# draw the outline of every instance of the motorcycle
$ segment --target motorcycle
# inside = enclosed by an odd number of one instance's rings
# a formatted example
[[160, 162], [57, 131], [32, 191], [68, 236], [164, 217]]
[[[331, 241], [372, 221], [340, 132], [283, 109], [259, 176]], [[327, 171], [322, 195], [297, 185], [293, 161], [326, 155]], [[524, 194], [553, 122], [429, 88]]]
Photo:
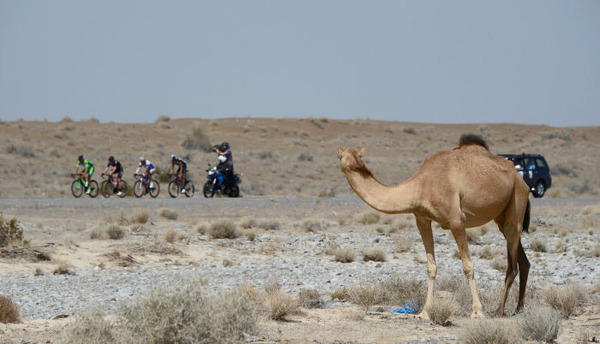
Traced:
[[216, 166], [211, 166], [209, 163], [209, 167], [207, 170], [207, 180], [203, 187], [203, 191], [204, 197], [208, 198], [212, 198], [215, 194], [215, 193], [232, 197], [239, 197], [239, 188], [238, 184], [242, 182], [240, 174], [234, 174], [232, 178], [224, 178], [222, 185], [218, 186], [218, 180], [217, 178], [219, 174], [217, 171]]

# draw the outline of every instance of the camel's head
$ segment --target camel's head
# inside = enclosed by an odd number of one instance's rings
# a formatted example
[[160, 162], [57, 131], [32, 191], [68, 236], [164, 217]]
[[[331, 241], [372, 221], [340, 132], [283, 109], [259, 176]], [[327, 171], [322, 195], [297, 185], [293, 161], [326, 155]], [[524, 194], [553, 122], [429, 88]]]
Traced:
[[337, 151], [341, 164], [341, 168], [343, 172], [350, 171], [362, 171], [367, 170], [362, 158], [365, 154], [365, 148], [362, 148], [359, 152], [352, 148], [343, 149], [338, 147]]

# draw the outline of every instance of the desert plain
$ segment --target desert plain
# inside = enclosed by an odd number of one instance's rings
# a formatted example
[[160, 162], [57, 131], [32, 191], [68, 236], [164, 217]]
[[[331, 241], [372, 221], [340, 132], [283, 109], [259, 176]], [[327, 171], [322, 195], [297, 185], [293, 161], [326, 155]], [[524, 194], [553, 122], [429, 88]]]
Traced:
[[[121, 302], [131, 300], [158, 287], [167, 288], [180, 279], [202, 279], [211, 293], [248, 286], [262, 292], [269, 285], [278, 285], [283, 293], [294, 299], [304, 290], [317, 290], [323, 302], [319, 308], [299, 307], [282, 319], [260, 316], [256, 331], [244, 340], [248, 342], [285, 343], [451, 343], [464, 341], [464, 333], [474, 321], [462, 302], [445, 325], [386, 312], [403, 304], [374, 304], [366, 307], [351, 301], [334, 298], [337, 291], [401, 276], [425, 282], [427, 277], [423, 246], [411, 215], [385, 215], [374, 211], [354, 194], [340, 169], [336, 147], [366, 148], [365, 162], [379, 181], [390, 186], [408, 179], [430, 153], [455, 148], [461, 133], [476, 133], [488, 141], [491, 153], [533, 153], [545, 155], [552, 171], [553, 185], [542, 199], [532, 199], [531, 233], [523, 235], [524, 248], [532, 264], [526, 308], [544, 302], [544, 291], [577, 285], [587, 296], [568, 317], [561, 319], [556, 343], [590, 343], [600, 339], [600, 196], [600, 127], [556, 127], [508, 124], [463, 124], [451, 125], [378, 121], [362, 118], [344, 121], [321, 118], [288, 119], [242, 118], [212, 119], [173, 119], [163, 115], [144, 123], [103, 123], [94, 118], [82, 120], [0, 122], [0, 209], [5, 220], [16, 218], [24, 234], [24, 242], [8, 245], [0, 250], [0, 292], [20, 306], [20, 322], [0, 325], [0, 343], [60, 343], [66, 328], [80, 315], [99, 305], [112, 314]], [[169, 156], [174, 153], [187, 159], [196, 190], [194, 197], [169, 197], [165, 180], [158, 198], [72, 197], [70, 188], [76, 157], [82, 153], [97, 166], [94, 179], [99, 180], [109, 154], [124, 163], [126, 181], [131, 185], [140, 154], [153, 161], [164, 175], [170, 169]], [[491, 222], [481, 228], [471, 229], [470, 251], [488, 319], [498, 303], [506, 264], [505, 241]], [[242, 174], [241, 198], [202, 197], [206, 165], [217, 161], [209, 146], [225, 141], [231, 143], [236, 172]], [[439, 280], [466, 281], [452, 236], [438, 226], [434, 229]], [[237, 231], [236, 238], [212, 238], [210, 232], [212, 225], [230, 223]], [[342, 246], [356, 254], [350, 262], [340, 262], [333, 252]], [[518, 330], [518, 315], [499, 319]], [[506, 314], [514, 310], [515, 284]], [[372, 250], [378, 250], [378, 259], [365, 259]], [[441, 297], [453, 298], [449, 291], [440, 291]]]

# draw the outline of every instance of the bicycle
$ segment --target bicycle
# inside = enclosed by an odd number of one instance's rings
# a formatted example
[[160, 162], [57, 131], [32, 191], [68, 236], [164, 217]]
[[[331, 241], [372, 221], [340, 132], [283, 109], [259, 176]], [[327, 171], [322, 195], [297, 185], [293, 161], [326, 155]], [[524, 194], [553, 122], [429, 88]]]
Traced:
[[195, 191], [195, 187], [192, 181], [185, 176], [183, 178], [182, 182], [176, 173], [171, 175], [172, 179], [168, 186], [168, 192], [172, 198], [177, 198], [181, 192], [182, 186], [185, 191], [184, 193], [187, 198], [192, 197]]
[[128, 187], [126, 181], [122, 179], [121, 180], [120, 190], [117, 192], [113, 191], [117, 188], [117, 182], [115, 179], [113, 174], [102, 174], [102, 178], [107, 177], [107, 179], [102, 181], [100, 185], [100, 191], [105, 198], [111, 197], [109, 196], [114, 193], [121, 198], [123, 198]]
[[[84, 192], [85, 187], [85, 183], [80, 174], [75, 175], [72, 172], [71, 177], [76, 178], [71, 184], [71, 191], [74, 197], [80, 198]], [[88, 194], [91, 198], [95, 198], [98, 194], [99, 188], [98, 183], [94, 180], [90, 178], [89, 183], [90, 193]]]
[[144, 174], [134, 174], [134, 177], [140, 177], [136, 181], [133, 186], [133, 192], [136, 197], [139, 198], [148, 193], [149, 193], [152, 198], [156, 198], [159, 194], [160, 190], [160, 186], [159, 182], [155, 180], [151, 177], [147, 180]]

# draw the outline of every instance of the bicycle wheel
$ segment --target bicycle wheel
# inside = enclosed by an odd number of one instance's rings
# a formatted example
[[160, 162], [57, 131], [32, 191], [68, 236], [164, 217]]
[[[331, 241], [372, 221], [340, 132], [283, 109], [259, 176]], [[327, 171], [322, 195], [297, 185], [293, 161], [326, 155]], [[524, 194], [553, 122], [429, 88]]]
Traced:
[[213, 188], [213, 181], [208, 180], [204, 185], [203, 190], [204, 197], [207, 198], [211, 198], [213, 197], [215, 192]]
[[111, 193], [113, 192], [112, 188], [112, 184], [110, 183], [106, 180], [103, 180], [100, 187], [101, 194], [106, 198], [110, 197]]
[[100, 189], [98, 184], [97, 181], [93, 180], [91, 180], [90, 183], [90, 192], [89, 196], [92, 198], [95, 198], [98, 194]]
[[74, 197], [79, 198], [80, 198], [83, 193], [83, 191], [84, 187], [82, 181], [81, 183], [79, 179], [77, 179], [73, 181], [71, 185], [71, 191]]
[[143, 196], [145, 190], [144, 186], [140, 180], [137, 180], [134, 184], [133, 188], [133, 192], [135, 196], [135, 197], [139, 198]]
[[153, 179], [151, 179], [150, 182], [151, 187], [149, 187], [149, 191], [150, 195], [152, 198], [156, 198], [159, 195], [160, 191], [160, 186], [159, 182]]
[[173, 198], [177, 198], [179, 194], [179, 187], [178, 183], [174, 180], [168, 184], [168, 191], [169, 195]]
[[186, 189], [185, 195], [189, 198], [193, 196], [195, 190], [195, 186], [194, 186], [193, 182], [188, 180], [185, 185], [185, 191]]

